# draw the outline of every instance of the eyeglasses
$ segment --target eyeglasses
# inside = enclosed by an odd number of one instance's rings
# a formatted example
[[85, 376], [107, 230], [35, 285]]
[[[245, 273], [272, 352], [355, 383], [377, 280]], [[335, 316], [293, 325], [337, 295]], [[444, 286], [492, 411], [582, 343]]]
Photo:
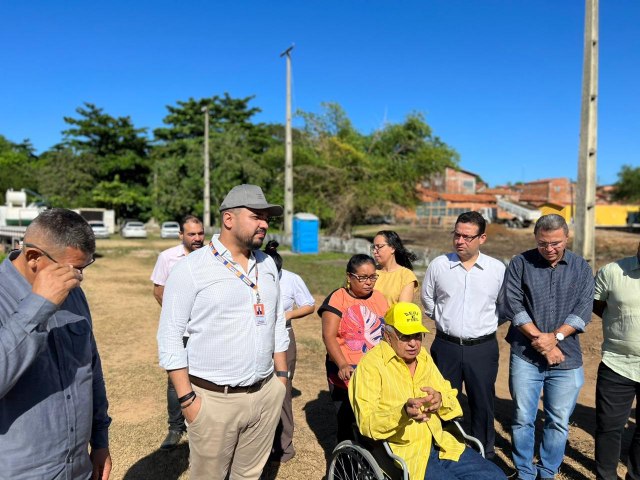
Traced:
[[483, 234], [478, 234], [473, 236], [469, 236], [461, 234], [455, 231], [451, 232], [453, 236], [454, 240], [461, 239], [462, 239], [467, 243], [469, 243], [475, 239], [482, 235]]
[[374, 244], [370, 246], [370, 250], [373, 252], [374, 251], [378, 251], [384, 247], [389, 245], [387, 244]]
[[412, 334], [408, 335], [400, 333], [397, 329], [394, 328], [394, 332], [399, 341], [408, 343], [409, 342], [413, 340], [421, 342], [423, 338], [423, 334], [419, 332], [419, 333]]
[[364, 283], [368, 281], [373, 282], [375, 282], [379, 277], [378, 273], [373, 275], [367, 276], [360, 276], [352, 273], [348, 273], [359, 282]]
[[558, 249], [556, 248], [560, 247], [563, 242], [564, 241], [556, 241], [554, 242], [537, 242], [537, 244], [538, 248], [542, 249], [546, 249], [550, 247], [553, 249]]
[[[33, 248], [38, 250], [46, 257], [54, 263], [59, 264], [59, 262], [55, 259], [48, 253], [46, 251], [34, 244], [28, 243], [24, 243], [22, 248]], [[77, 270], [81, 273], [88, 267], [95, 262], [95, 258], [91, 257], [93, 258], [85, 265], [81, 267], [77, 267], [73, 266], [73, 268]]]

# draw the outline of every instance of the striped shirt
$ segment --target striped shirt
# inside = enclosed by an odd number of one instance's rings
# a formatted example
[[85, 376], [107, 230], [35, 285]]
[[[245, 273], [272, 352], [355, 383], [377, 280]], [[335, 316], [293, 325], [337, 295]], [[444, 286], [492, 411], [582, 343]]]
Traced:
[[[594, 289], [594, 281], [591, 268], [583, 258], [566, 249], [563, 258], [553, 268], [537, 249], [532, 249], [514, 257], [507, 268], [504, 283], [504, 297], [500, 316], [512, 323], [506, 338], [511, 344], [511, 351], [524, 360], [539, 367], [561, 369], [573, 369], [582, 366], [582, 357], [578, 334], [584, 331], [585, 327], [591, 320]], [[531, 322], [543, 333], [550, 333], [566, 323], [577, 331], [560, 342], [558, 346], [566, 359], [557, 366], [549, 366], [545, 358], [531, 346], [531, 341], [517, 328]]]
[[[255, 314], [256, 292], [246, 284], [213, 255], [210, 247], [204, 247], [193, 252], [174, 266], [165, 287], [158, 336], [160, 365], [168, 371], [188, 367], [190, 374], [221, 385], [244, 386], [253, 384], [273, 373], [273, 353], [287, 351], [289, 341], [280, 293], [278, 274], [275, 264], [269, 256], [258, 250], [254, 251], [249, 259], [247, 275], [251, 281], [257, 284], [261, 303], [264, 303], [265, 321], [261, 323]], [[239, 264], [234, 262], [230, 253], [215, 234], [212, 241], [216, 250], [239, 270], [243, 270]], [[186, 327], [191, 339], [185, 348], [181, 339]]]
[[[462, 415], [462, 410], [457, 398], [457, 391], [442, 376], [431, 357], [423, 347], [418, 355], [416, 369], [412, 377], [407, 365], [385, 340], [365, 354], [353, 374], [349, 386], [349, 397], [356, 419], [361, 434], [372, 439], [388, 441], [393, 452], [405, 460], [409, 470], [409, 479], [424, 479], [433, 439], [440, 448], [439, 455], [441, 459], [457, 461], [464, 450], [464, 445], [456, 440], [451, 434], [443, 430], [441, 420], [450, 420]], [[404, 406], [409, 398], [418, 398], [427, 395], [420, 389], [428, 385], [442, 395], [442, 404], [436, 415], [432, 414], [427, 422], [416, 422], [407, 416]]]

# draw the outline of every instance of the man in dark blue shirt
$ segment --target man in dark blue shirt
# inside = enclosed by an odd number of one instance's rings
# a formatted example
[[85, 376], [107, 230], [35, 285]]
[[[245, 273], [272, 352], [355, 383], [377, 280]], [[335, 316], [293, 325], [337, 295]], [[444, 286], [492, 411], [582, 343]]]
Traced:
[[[568, 433], [568, 423], [584, 380], [581, 350], [578, 335], [590, 321], [594, 286], [592, 270], [585, 260], [567, 249], [568, 227], [563, 217], [551, 214], [543, 216], [537, 221], [534, 230], [537, 247], [513, 258], [504, 277], [501, 316], [512, 323], [506, 339], [511, 343], [510, 374], [510, 390], [514, 404], [512, 426], [513, 460], [520, 480], [553, 479], [562, 461]], [[545, 421], [538, 465], [534, 465], [534, 427], [541, 391], [544, 391], [543, 403]]]
[[82, 217], [67, 209], [51, 209], [43, 212], [30, 224], [25, 234], [22, 249], [11, 253], [0, 265], [0, 478], [15, 480], [85, 480], [92, 479], [107, 480], [112, 466], [108, 446], [108, 430], [110, 419], [107, 413], [107, 401], [100, 360], [93, 335], [88, 304], [80, 286], [84, 269], [94, 262], [95, 241], [92, 229]]

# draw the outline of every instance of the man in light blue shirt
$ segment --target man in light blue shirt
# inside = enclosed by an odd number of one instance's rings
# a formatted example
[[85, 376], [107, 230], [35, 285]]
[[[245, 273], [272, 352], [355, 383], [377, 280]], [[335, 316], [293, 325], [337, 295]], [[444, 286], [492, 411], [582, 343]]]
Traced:
[[498, 322], [497, 305], [505, 270], [504, 263], [480, 252], [480, 247], [486, 240], [486, 220], [477, 212], [465, 212], [458, 217], [452, 233], [454, 252], [437, 257], [428, 267], [422, 287], [422, 299], [427, 315], [436, 322], [436, 334], [430, 353], [442, 374], [460, 393], [464, 382], [470, 409], [471, 433], [482, 442], [488, 459], [493, 459], [495, 439], [494, 415], [495, 382], [497, 377], [499, 352], [496, 336]]
[[80, 287], [84, 269], [94, 262], [95, 240], [91, 227], [77, 213], [64, 209], [51, 209], [43, 212], [31, 223], [25, 234], [22, 250], [13, 252], [0, 265], [0, 478], [15, 480], [87, 480], [91, 478], [108, 479], [112, 467], [108, 446], [108, 429], [110, 421], [101, 364], [92, 332], [91, 317], [86, 299]]
[[[259, 478], [270, 452], [289, 376], [287, 369], [286, 354], [289, 342], [277, 271], [274, 261], [259, 249], [266, 235], [269, 217], [283, 214], [283, 207], [267, 203], [262, 190], [256, 185], [240, 185], [229, 191], [220, 208], [222, 229], [220, 235], [215, 235], [209, 245], [193, 252], [174, 266], [165, 288], [158, 335], [160, 365], [168, 371], [188, 426], [192, 480], [223, 478], [250, 480]], [[191, 337], [185, 348], [182, 339], [186, 328]]]

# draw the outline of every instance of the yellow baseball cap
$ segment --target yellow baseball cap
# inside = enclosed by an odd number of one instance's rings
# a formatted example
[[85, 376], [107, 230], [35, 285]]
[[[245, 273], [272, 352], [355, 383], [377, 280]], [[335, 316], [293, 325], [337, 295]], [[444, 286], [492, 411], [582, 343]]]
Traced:
[[390, 308], [385, 315], [385, 324], [392, 326], [401, 333], [407, 335], [411, 335], [417, 333], [428, 333], [429, 331], [422, 323], [422, 313], [420, 308], [415, 304], [408, 302], [399, 302]]

